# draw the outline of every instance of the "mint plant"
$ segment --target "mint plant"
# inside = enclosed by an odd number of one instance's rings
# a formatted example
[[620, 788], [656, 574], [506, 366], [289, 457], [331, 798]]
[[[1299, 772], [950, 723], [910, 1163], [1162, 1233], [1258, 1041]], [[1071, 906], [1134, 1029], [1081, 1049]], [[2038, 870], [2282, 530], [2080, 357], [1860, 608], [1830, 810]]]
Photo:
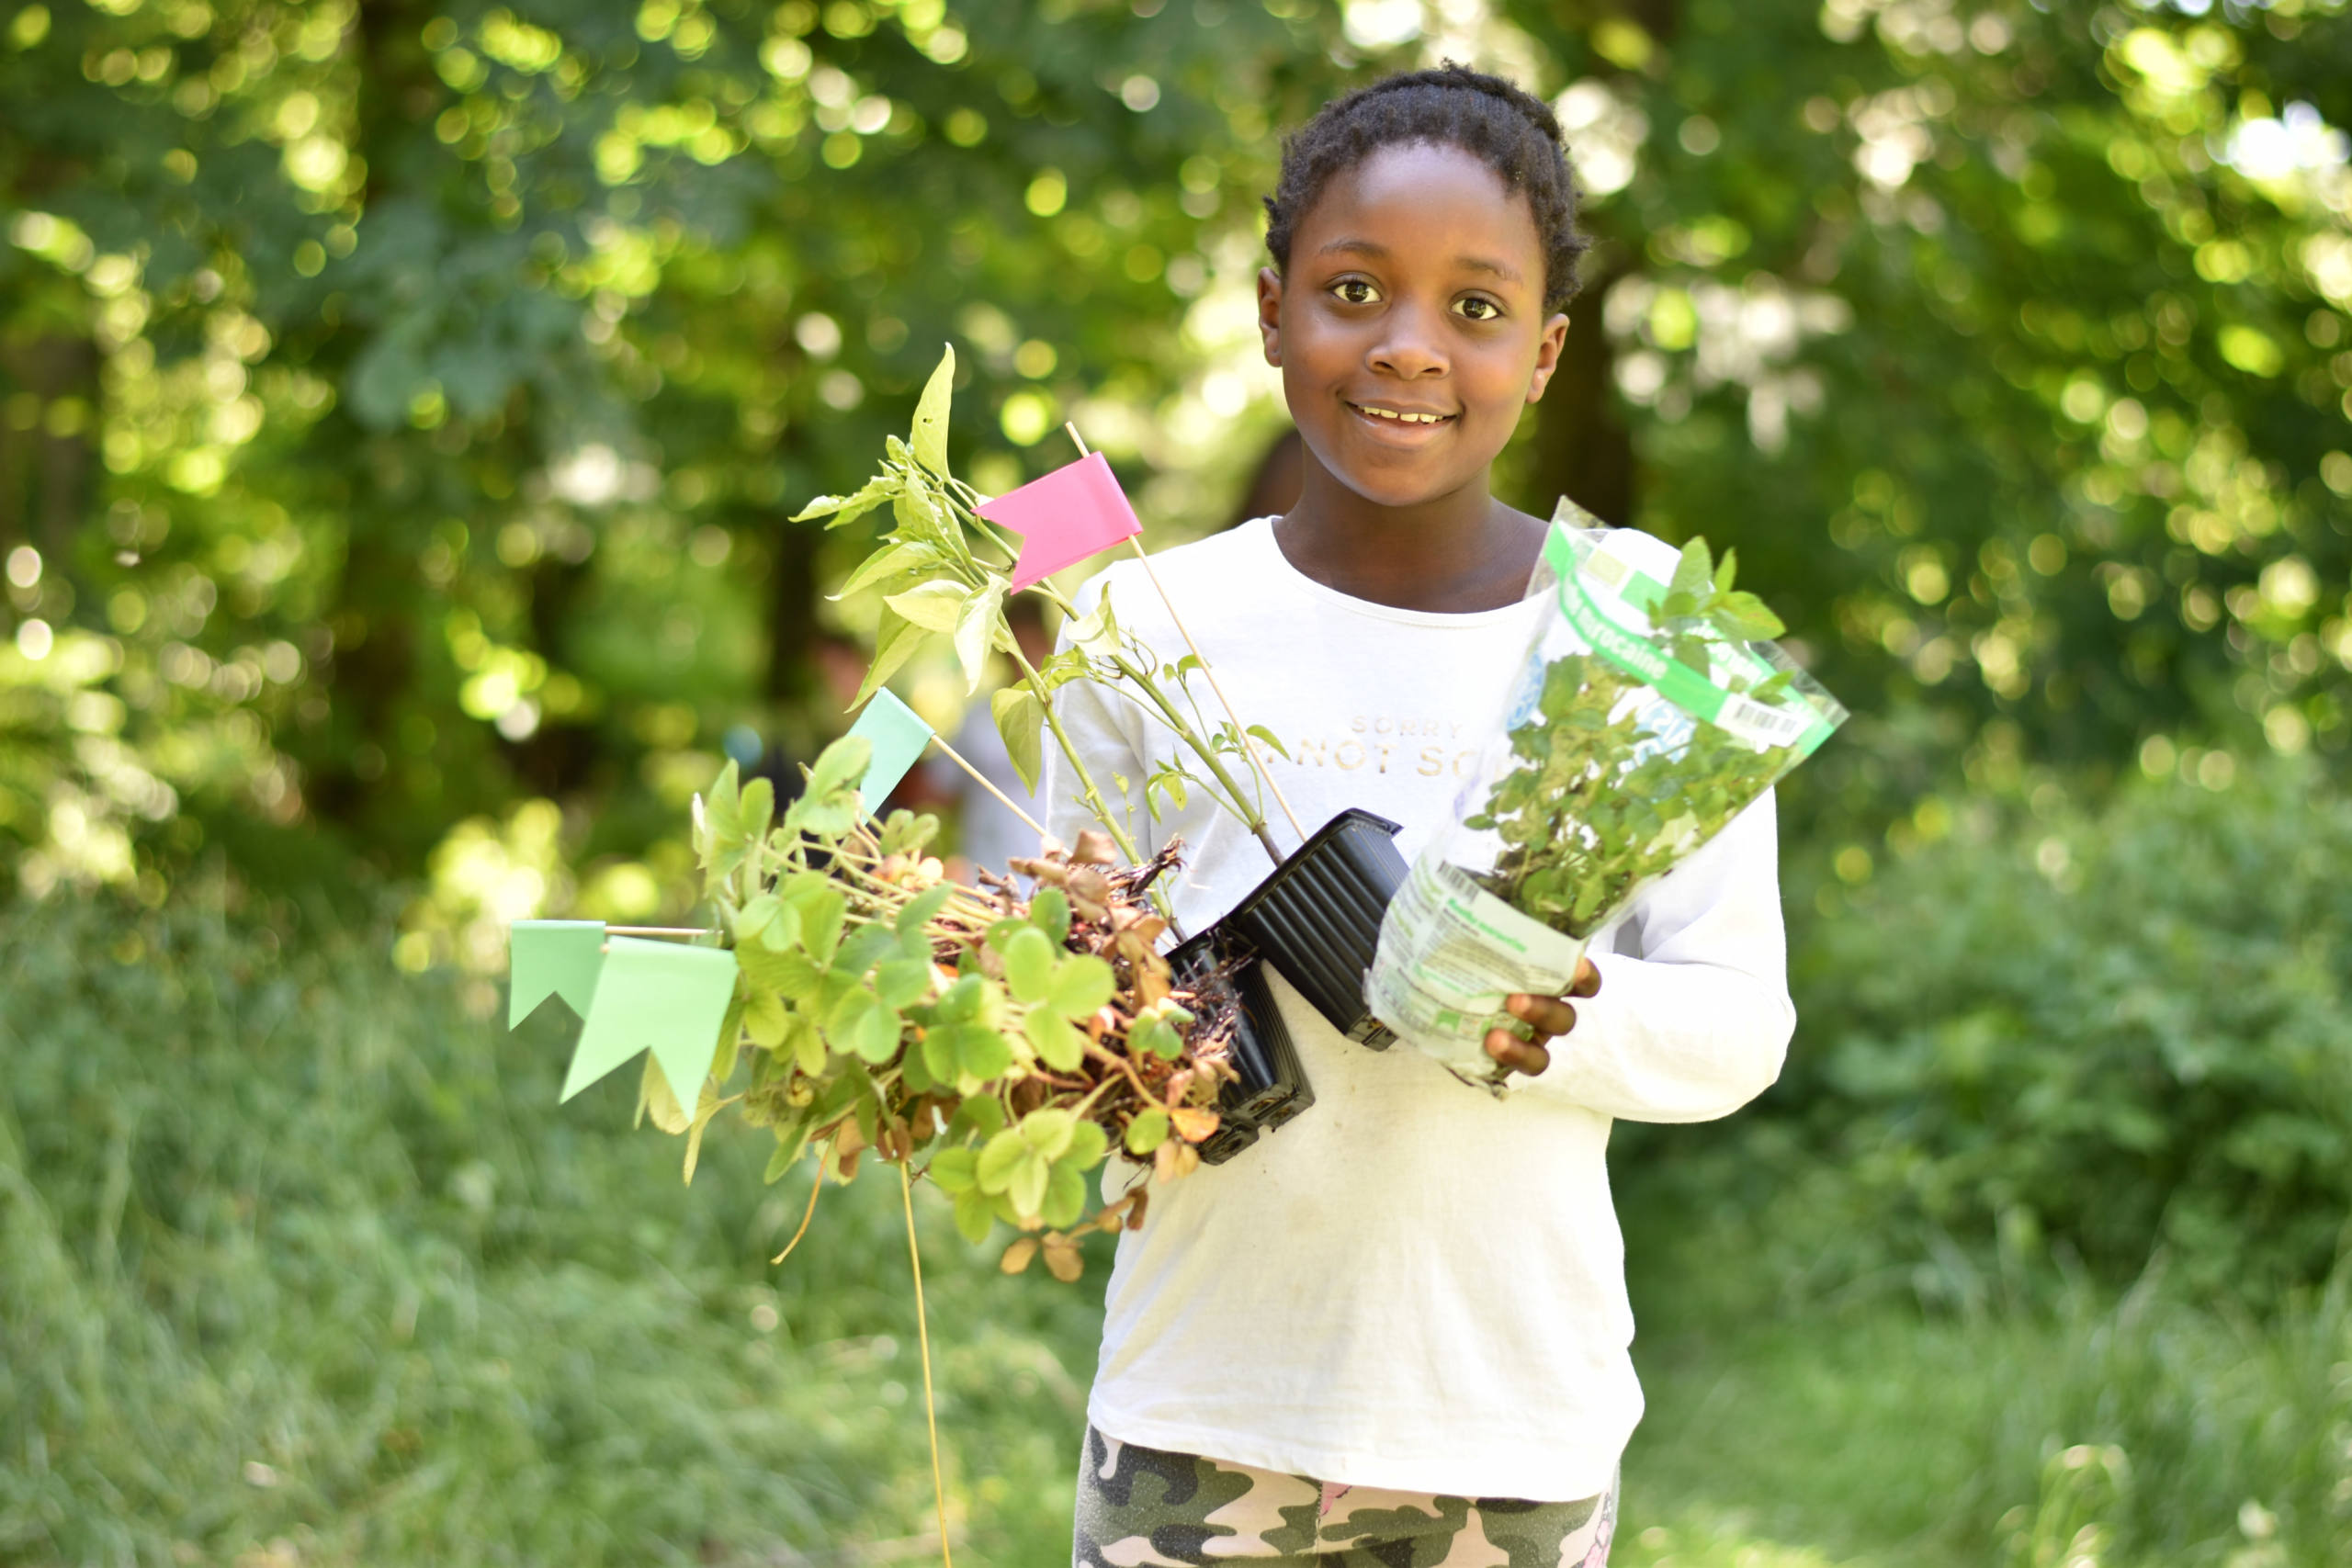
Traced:
[[[1791, 746], [1758, 746], [1714, 723], [1662, 701], [1643, 701], [1648, 684], [1598, 652], [1572, 652], [1545, 663], [1533, 711], [1508, 733], [1514, 766], [1497, 780], [1482, 810], [1464, 819], [1464, 828], [1497, 832], [1505, 847], [1480, 882], [1506, 902], [1569, 936], [1587, 938], [1640, 887], [1707, 840], [1795, 764]], [[1784, 626], [1756, 595], [1735, 589], [1736, 552], [1715, 564], [1703, 538], [1694, 538], [1681, 552], [1670, 586], [1648, 609], [1659, 650], [1694, 674], [1769, 708], [1792, 697], [1793, 674], [1759, 664], [1747, 651], [1749, 642], [1780, 636]]]

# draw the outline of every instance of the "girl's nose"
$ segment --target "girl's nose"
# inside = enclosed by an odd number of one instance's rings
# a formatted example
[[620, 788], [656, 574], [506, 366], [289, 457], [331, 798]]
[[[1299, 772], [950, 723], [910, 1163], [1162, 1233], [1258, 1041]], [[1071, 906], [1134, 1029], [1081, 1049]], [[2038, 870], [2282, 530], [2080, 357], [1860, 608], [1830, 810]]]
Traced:
[[1367, 363], [1372, 368], [1406, 380], [1446, 375], [1450, 365], [1435, 324], [1428, 320], [1427, 312], [1408, 303], [1387, 313], [1385, 330], [1367, 355]]

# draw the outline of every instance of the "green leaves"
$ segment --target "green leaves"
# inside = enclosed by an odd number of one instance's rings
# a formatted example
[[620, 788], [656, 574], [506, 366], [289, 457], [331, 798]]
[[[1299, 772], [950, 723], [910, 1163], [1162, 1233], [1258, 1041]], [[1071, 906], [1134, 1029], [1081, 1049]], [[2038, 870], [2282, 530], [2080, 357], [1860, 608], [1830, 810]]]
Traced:
[[1743, 592], [1731, 592], [1723, 594], [1710, 617], [1724, 637], [1736, 640], [1767, 640], [1781, 637], [1786, 629], [1784, 623], [1756, 595]]
[[[1017, 1125], [1001, 1130], [987, 1141], [969, 1168], [972, 1190], [1003, 1197], [1016, 1216], [1060, 1226], [1074, 1223], [1083, 1209], [1085, 1194], [1084, 1173], [1101, 1162], [1107, 1149], [1107, 1136], [1099, 1126], [1056, 1107], [1030, 1111]], [[952, 1179], [962, 1179], [964, 1168], [959, 1161]]]
[[827, 746], [809, 773], [805, 795], [823, 795], [852, 787], [865, 770], [871, 759], [871, 746], [861, 738], [842, 738]]
[[1056, 1072], [1074, 1072], [1083, 1061], [1086, 1041], [1084, 1034], [1065, 1019], [1043, 1009], [1030, 1011], [1023, 1020], [1023, 1034], [1041, 1059]]
[[1182, 1036], [1171, 1024], [1155, 1013], [1137, 1020], [1129, 1032], [1129, 1043], [1134, 1050], [1170, 1060], [1181, 1055], [1183, 1043]]
[[1164, 1109], [1153, 1105], [1136, 1114], [1129, 1123], [1125, 1135], [1125, 1145], [1129, 1152], [1139, 1156], [1150, 1156], [1169, 1136], [1172, 1125]]
[[876, 585], [941, 562], [940, 550], [926, 542], [890, 543], [866, 558], [829, 599], [839, 602]]
[[[1626, 700], [1645, 688], [1598, 655], [1571, 654], [1552, 661], [1545, 671], [1537, 713], [1510, 736], [1516, 766], [1494, 783], [1482, 811], [1465, 818], [1465, 826], [1496, 832], [1506, 844], [1488, 880], [1492, 890], [1515, 907], [1571, 935], [1588, 936], [1639, 887], [1716, 832], [1785, 771], [1789, 753], [1778, 747], [1760, 751], [1710, 723], [1690, 721], [1661, 699]], [[1694, 554], [1685, 551], [1685, 569], [1695, 574]], [[1665, 721], [1671, 735], [1647, 728]]]
[[927, 382], [917, 404], [909, 444], [917, 461], [944, 479], [949, 474], [946, 447], [956, 364], [952, 344], [944, 345], [942, 358]]
[[888, 608], [910, 623], [924, 630], [936, 633], [952, 633], [957, 628], [959, 614], [973, 591], [959, 581], [944, 579], [925, 582], [907, 591], [886, 597], [885, 602]]
[[976, 692], [987, 670], [989, 652], [1001, 642], [1011, 643], [1011, 635], [1005, 626], [1003, 606], [1009, 581], [1005, 578], [991, 574], [984, 587], [963, 602], [954, 623], [954, 646], [967, 680], [967, 693]]
[[1025, 681], [1019, 684], [1001, 689], [990, 696], [991, 714], [1017, 773], [1032, 794], [1037, 789], [1042, 769], [1042, 731], [1045, 708]]
[[1071, 912], [1067, 895], [1057, 887], [1045, 886], [1039, 888], [1031, 902], [1030, 916], [1032, 922], [1047, 936], [1057, 950], [1067, 941], [1070, 929]]
[[1033, 1005], [1044, 1003], [1054, 985], [1056, 976], [1055, 945], [1035, 927], [1025, 927], [1005, 942], [1002, 951], [1006, 982], [1017, 1000]]
[[878, 619], [876, 635], [876, 656], [849, 706], [854, 709], [861, 706], [902, 667], [922, 644], [926, 631], [888, 607], [887, 601]]
[[835, 1044], [869, 1063], [879, 1065], [889, 1060], [897, 1051], [901, 1025], [899, 1014], [863, 986], [850, 989], [833, 1008], [825, 1020], [825, 1032]]
[[[1697, 602], [1710, 595], [1713, 590], [1715, 570], [1709, 547], [1704, 538], [1694, 536], [1682, 549], [1669, 585], [1668, 604], [1670, 607], [1678, 599]], [[1676, 613], [1669, 607], [1668, 615]]]
[[789, 520], [797, 522], [823, 518], [828, 530], [842, 527], [891, 499], [903, 489], [903, 481], [892, 475], [885, 474], [874, 478], [850, 497], [820, 496]]
[[1046, 1005], [1061, 1016], [1073, 1021], [1088, 1017], [1109, 1002], [1115, 989], [1115, 977], [1109, 964], [1090, 954], [1068, 954], [1059, 961], [1052, 980]]

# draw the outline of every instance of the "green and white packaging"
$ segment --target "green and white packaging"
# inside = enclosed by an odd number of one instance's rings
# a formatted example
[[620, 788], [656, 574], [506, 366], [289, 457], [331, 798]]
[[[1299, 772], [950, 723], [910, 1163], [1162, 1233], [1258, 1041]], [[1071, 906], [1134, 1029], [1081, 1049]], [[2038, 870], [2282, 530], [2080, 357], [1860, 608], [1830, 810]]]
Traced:
[[1606, 528], [1564, 498], [1529, 592], [1545, 601], [1510, 698], [1455, 807], [1453, 822], [1428, 843], [1386, 911], [1365, 995], [1376, 1018], [1463, 1077], [1502, 1090], [1503, 1077], [1483, 1047], [1491, 1028], [1520, 1026], [1500, 1007], [1509, 994], [1563, 995], [1588, 943], [1645, 886], [1700, 848], [1827, 739], [1848, 712], [1770, 640], [1782, 626], [1756, 596], [1736, 591], [1729, 555], [1718, 567], [1702, 539], [1679, 550], [1645, 533]]

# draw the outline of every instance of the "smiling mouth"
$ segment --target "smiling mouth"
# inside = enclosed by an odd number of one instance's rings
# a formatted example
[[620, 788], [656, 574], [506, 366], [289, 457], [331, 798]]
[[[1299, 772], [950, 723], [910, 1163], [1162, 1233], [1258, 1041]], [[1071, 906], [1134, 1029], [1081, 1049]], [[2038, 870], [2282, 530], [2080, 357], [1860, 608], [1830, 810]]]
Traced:
[[1416, 426], [1442, 424], [1453, 422], [1456, 415], [1422, 412], [1399, 411], [1349, 402], [1347, 406], [1359, 414], [1384, 423]]

